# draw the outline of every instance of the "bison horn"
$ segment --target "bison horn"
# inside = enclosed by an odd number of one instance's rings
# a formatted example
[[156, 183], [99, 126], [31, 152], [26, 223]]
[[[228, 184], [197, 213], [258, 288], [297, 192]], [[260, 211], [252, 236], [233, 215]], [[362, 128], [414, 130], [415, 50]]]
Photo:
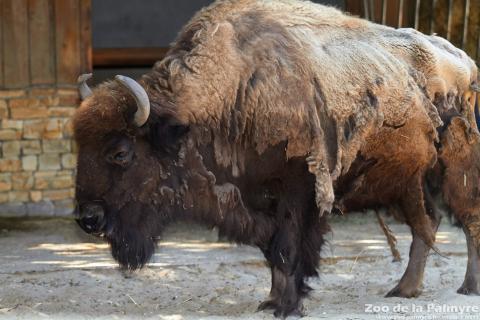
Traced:
[[79, 93], [82, 100], [84, 100], [92, 94], [92, 92], [87, 83], [86, 83], [92, 76], [92, 74], [90, 73], [88, 74], [83, 74], [78, 77], [77, 81], [79, 88]]
[[145, 90], [139, 83], [132, 79], [128, 77], [120, 75], [115, 76], [115, 80], [130, 92], [130, 93], [134, 98], [136, 102], [137, 106], [137, 110], [134, 117], [134, 124], [139, 127], [144, 125], [148, 119], [150, 111], [150, 102], [147, 94]]
[[480, 84], [472, 84], [470, 87], [472, 91], [479, 93], [480, 93]]

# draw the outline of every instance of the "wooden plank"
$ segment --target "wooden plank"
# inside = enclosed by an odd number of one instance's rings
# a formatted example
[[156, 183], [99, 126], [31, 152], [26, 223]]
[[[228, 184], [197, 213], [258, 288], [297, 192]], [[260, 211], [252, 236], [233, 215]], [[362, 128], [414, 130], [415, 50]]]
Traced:
[[433, 8], [434, 29], [433, 32], [440, 36], [447, 39], [448, 15], [449, 1], [447, 0], [437, 0], [435, 8]]
[[54, 27], [52, 22], [53, 12], [53, 6], [51, 1], [47, 0], [28, 0], [29, 20], [29, 26], [30, 34], [29, 38], [30, 44], [30, 71], [32, 84], [37, 85], [48, 85], [55, 84], [55, 55], [54, 32]]
[[432, 23], [431, 22], [433, 18], [433, 5], [432, 7], [433, 2], [431, 1], [427, 1], [419, 0], [419, 10], [418, 25], [417, 29], [421, 32], [427, 34], [431, 34], [431, 27]]
[[104, 48], [100, 49], [93, 49], [93, 63], [94, 67], [125, 67], [123, 66], [133, 67], [152, 66], [157, 61], [163, 58], [168, 50], [168, 48]]
[[76, 79], [80, 73], [81, 62], [80, 53], [80, 41], [79, 43], [80, 34], [79, 12], [80, 12], [79, 0], [55, 0], [54, 2], [56, 34], [56, 72], [57, 84], [76, 84]]
[[480, 66], [480, 1], [470, 1], [469, 14], [467, 20], [467, 31], [465, 40], [465, 49], [469, 56], [477, 60], [477, 65]]
[[88, 73], [92, 72], [92, 44], [91, 9], [91, 0], [80, 0], [80, 43], [81, 65], [81, 73]]
[[386, 8], [387, 2], [386, 0], [375, 0], [370, 2], [374, 5], [373, 9], [373, 13], [372, 20], [373, 21], [377, 23], [382, 23], [383, 11], [384, 5], [384, 3]]
[[3, 1], [5, 0], [0, 0], [0, 88], [1, 90], [4, 86], [4, 64], [3, 41], [3, 30], [2, 32], [3, 26], [4, 17], [3, 14]]
[[393, 27], [398, 27], [399, 17], [399, 10], [400, 0], [389, 0], [388, 2], [386, 16], [386, 25]]
[[352, 14], [352, 15], [359, 16], [363, 17], [363, 8], [362, 1], [356, 0], [345, 0], [345, 5], [346, 11]]
[[[476, 60], [477, 66], [480, 66], [480, 27], [478, 27], [477, 30], [478, 30], [477, 35], [477, 47], [476, 52], [477, 50], [476, 56]], [[479, 98], [476, 99], [480, 99], [480, 96]]]
[[403, 23], [402, 27], [407, 27], [414, 28], [415, 26], [416, 11], [417, 5], [417, 0], [405, 0], [404, 2], [403, 17]]
[[3, 8], [3, 45], [4, 83], [6, 88], [19, 88], [29, 86], [29, 55], [27, 7], [27, 0], [2, 0]]

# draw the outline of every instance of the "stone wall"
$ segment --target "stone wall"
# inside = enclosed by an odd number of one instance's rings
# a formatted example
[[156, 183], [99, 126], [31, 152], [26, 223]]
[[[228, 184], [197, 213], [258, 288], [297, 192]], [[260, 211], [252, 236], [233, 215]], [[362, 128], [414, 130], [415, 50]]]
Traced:
[[70, 118], [79, 103], [79, 98], [76, 89], [40, 89], [36, 88], [25, 90], [0, 90], [0, 216], [21, 216], [70, 215], [73, 210], [74, 184], [74, 173], [76, 165], [75, 146], [72, 140], [72, 128]]

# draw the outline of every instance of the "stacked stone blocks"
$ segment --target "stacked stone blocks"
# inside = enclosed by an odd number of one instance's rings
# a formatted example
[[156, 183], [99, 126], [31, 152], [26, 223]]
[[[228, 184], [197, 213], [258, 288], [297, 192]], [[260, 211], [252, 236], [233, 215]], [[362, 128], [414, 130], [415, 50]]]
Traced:
[[51, 215], [66, 215], [71, 214], [73, 207], [74, 187], [74, 174], [76, 165], [75, 146], [72, 139], [71, 117], [79, 103], [79, 97], [76, 89], [33, 88], [26, 90], [0, 90], [0, 216]]

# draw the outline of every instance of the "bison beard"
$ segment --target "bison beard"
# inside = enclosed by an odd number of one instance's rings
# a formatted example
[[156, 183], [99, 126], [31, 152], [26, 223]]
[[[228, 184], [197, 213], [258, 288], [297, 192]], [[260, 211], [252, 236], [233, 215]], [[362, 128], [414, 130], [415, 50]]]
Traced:
[[[217, 228], [228, 240], [260, 247], [271, 269], [272, 285], [269, 298], [259, 309], [273, 309], [275, 315], [283, 317], [301, 312], [301, 301], [309, 289], [305, 282], [307, 277], [316, 276], [323, 236], [329, 229], [323, 213], [331, 208], [356, 210], [392, 206], [409, 225], [414, 236], [409, 264], [404, 277], [389, 295], [412, 296], [418, 294], [427, 254], [434, 242], [437, 220], [425, 181], [426, 174], [437, 162], [438, 129], [447, 106], [437, 103], [446, 99], [464, 101], [459, 111], [465, 121], [474, 122], [470, 85], [476, 79], [475, 62], [443, 39], [404, 29], [395, 30], [345, 15], [332, 8], [315, 5], [306, 1], [239, 0], [217, 2], [199, 13], [186, 25], [164, 59], [138, 81], [121, 76], [90, 91], [87, 86], [81, 86], [84, 99], [74, 118], [75, 138], [79, 149], [76, 194], [81, 224], [102, 220], [84, 229], [95, 233], [104, 232], [112, 247], [112, 253], [124, 269], [135, 269], [144, 265], [153, 254], [156, 238], [170, 221], [191, 219]], [[478, 277], [477, 256], [472, 255], [468, 277]], [[478, 228], [469, 227], [470, 247], [478, 245]], [[457, 180], [449, 183], [450, 191], [460, 190]], [[91, 212], [97, 212], [103, 219], [92, 219]], [[471, 290], [478, 282], [470, 281], [466, 289]]]
[[[156, 244], [155, 237], [151, 235], [156, 233], [152, 230], [152, 225], [149, 220], [154, 219], [158, 214], [151, 208], [145, 208], [134, 204], [130, 204], [123, 208], [119, 214], [111, 214], [112, 218], [107, 222], [106, 231], [106, 238], [111, 247], [111, 252], [114, 259], [118, 261], [119, 265], [123, 269], [132, 271], [143, 267], [151, 258], [155, 251]], [[119, 220], [128, 218], [127, 214], [133, 212], [142, 212], [141, 216], [145, 221], [132, 221], [128, 222]], [[136, 228], [131, 228], [131, 223], [135, 223]], [[159, 222], [152, 221], [154, 226]]]
[[115, 231], [114, 236], [108, 239], [108, 241], [111, 246], [111, 252], [114, 259], [117, 260], [121, 267], [124, 269], [133, 271], [142, 267], [149, 261], [155, 250], [155, 243], [152, 237], [147, 237], [143, 234], [133, 229], [121, 230]]

